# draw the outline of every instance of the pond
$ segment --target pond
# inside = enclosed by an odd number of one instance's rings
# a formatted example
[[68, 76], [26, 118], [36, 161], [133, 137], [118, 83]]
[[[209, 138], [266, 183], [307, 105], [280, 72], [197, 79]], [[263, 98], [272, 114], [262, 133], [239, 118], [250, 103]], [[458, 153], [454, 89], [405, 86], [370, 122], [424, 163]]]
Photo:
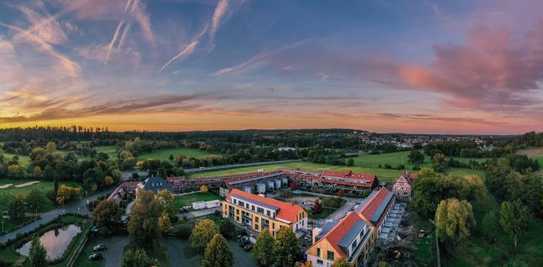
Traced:
[[[40, 242], [44, 247], [47, 253], [47, 260], [52, 261], [62, 257], [62, 256], [74, 237], [81, 232], [81, 228], [78, 225], [73, 224], [45, 232], [40, 238]], [[22, 246], [16, 251], [23, 256], [28, 256], [30, 252], [31, 246], [31, 240]]]

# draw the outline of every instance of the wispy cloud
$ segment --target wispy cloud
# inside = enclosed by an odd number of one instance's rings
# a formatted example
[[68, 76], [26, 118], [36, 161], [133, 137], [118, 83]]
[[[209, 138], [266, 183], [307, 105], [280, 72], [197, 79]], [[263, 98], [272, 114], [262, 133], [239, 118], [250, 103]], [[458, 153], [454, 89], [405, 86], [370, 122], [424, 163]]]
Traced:
[[229, 0], [219, 0], [215, 9], [211, 20], [210, 37], [211, 43], [214, 43], [215, 35], [217, 32], [222, 22], [223, 17], [226, 15], [229, 5]]

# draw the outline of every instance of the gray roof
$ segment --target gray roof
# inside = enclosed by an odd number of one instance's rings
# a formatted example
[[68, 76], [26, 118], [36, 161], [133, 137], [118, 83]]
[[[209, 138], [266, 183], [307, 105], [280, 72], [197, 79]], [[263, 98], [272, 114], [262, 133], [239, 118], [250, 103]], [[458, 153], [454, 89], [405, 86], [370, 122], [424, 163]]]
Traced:
[[257, 205], [273, 210], [278, 210], [279, 208], [260, 202], [256, 200], [248, 199], [238, 195], [234, 195], [233, 197], [240, 199], [248, 203], [256, 204]]
[[372, 223], [377, 223], [382, 216], [386, 208], [387, 207], [394, 196], [395, 195], [391, 192], [388, 192], [384, 199], [379, 206], [375, 211], [373, 214], [371, 219], [370, 219]]
[[148, 191], [153, 191], [155, 192], [166, 189], [167, 190], [171, 190], [171, 186], [170, 185], [167, 181], [160, 177], [149, 177], [151, 178], [147, 178], [144, 182], [144, 189]]
[[358, 236], [360, 232], [362, 232], [363, 228], [365, 225], [364, 221], [360, 219], [355, 222], [351, 227], [348, 232], [344, 235], [340, 242], [338, 243], [341, 248], [347, 253], [350, 245], [353, 241]]

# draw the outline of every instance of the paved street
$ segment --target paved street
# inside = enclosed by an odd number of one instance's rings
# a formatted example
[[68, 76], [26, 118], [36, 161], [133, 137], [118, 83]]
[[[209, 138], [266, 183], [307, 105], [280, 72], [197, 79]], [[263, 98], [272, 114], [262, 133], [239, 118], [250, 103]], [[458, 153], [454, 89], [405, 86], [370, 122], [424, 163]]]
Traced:
[[52, 221], [58, 217], [66, 213], [76, 213], [88, 216], [89, 212], [86, 206], [86, 201], [91, 201], [96, 199], [100, 196], [107, 195], [111, 193], [112, 189], [108, 189], [108, 190], [101, 192], [95, 194], [70, 203], [62, 207], [40, 214], [41, 218], [10, 233], [0, 236], [0, 243], [4, 243], [11, 239], [15, 238], [17, 234], [22, 234], [33, 231], [38, 228], [42, 225], [46, 224]]

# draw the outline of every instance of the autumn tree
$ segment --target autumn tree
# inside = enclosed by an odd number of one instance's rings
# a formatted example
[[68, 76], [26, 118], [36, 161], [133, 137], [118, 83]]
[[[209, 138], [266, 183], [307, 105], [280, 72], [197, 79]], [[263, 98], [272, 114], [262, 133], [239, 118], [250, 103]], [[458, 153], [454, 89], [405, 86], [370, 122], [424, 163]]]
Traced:
[[269, 231], [262, 231], [259, 235], [256, 241], [253, 251], [256, 261], [259, 266], [271, 266], [273, 262], [273, 258], [269, 255], [271, 250], [273, 252], [274, 238], [270, 235]]
[[448, 159], [447, 160], [446, 156], [441, 153], [437, 153], [433, 155], [432, 160], [432, 166], [435, 171], [439, 172], [443, 172], [445, 171], [447, 167], [447, 163]]
[[162, 208], [163, 212], [164, 212], [171, 218], [175, 216], [177, 212], [177, 211], [175, 203], [175, 199], [173, 195], [167, 190], [161, 190], [161, 191], [157, 193], [156, 198], [159, 202]]
[[512, 202], [506, 201], [501, 204], [500, 209], [500, 214], [499, 223], [504, 232], [508, 233], [513, 241], [513, 246], [516, 250], [518, 247], [518, 242], [520, 237], [525, 231], [528, 225], [529, 216], [529, 212], [527, 208], [520, 203], [520, 201], [514, 201]]
[[227, 243], [226, 239], [220, 234], [215, 234], [209, 243], [207, 244], [202, 261], [202, 267], [228, 267], [233, 265], [233, 256]]
[[34, 236], [32, 240], [31, 245], [29, 256], [30, 266], [35, 267], [44, 267], [48, 266], [46, 258], [47, 254], [45, 249], [41, 243], [39, 238], [37, 237], [39, 236]]
[[137, 194], [136, 199], [131, 211], [128, 226], [128, 231], [133, 240], [140, 246], [143, 247], [150, 248], [154, 246], [155, 242], [160, 236], [160, 231], [158, 223], [158, 220], [161, 214], [161, 206], [159, 202], [155, 197], [153, 192], [141, 190]]
[[440, 241], [450, 245], [453, 249], [457, 245], [459, 241], [467, 239], [471, 234], [471, 230], [475, 223], [471, 204], [467, 201], [464, 200], [460, 201], [454, 197], [440, 202], [436, 211], [435, 218], [436, 230]]
[[353, 267], [353, 264], [349, 263], [344, 257], [343, 259], [337, 260], [333, 263], [332, 267]]
[[108, 227], [110, 230], [112, 226], [120, 221], [122, 213], [122, 211], [119, 206], [115, 201], [106, 199], [99, 203], [93, 211], [92, 215], [93, 223], [99, 226]]
[[158, 222], [161, 233], [166, 233], [172, 226], [171, 221], [169, 215], [165, 212], [163, 212], [161, 216], [159, 218]]
[[132, 248], [133, 249], [128, 249], [124, 254], [122, 258], [122, 267], [147, 267], [152, 266], [154, 265], [154, 261], [148, 256], [144, 249], [140, 249]]
[[277, 232], [272, 254], [274, 258], [274, 266], [281, 267], [289, 267], [294, 266], [300, 255], [300, 246], [296, 237], [294, 233], [290, 228], [284, 227]]
[[191, 240], [191, 247], [202, 253], [206, 247], [208, 243], [215, 235], [219, 233], [219, 231], [216, 225], [212, 220], [208, 219], [203, 219], [198, 222], [194, 227], [190, 238]]

